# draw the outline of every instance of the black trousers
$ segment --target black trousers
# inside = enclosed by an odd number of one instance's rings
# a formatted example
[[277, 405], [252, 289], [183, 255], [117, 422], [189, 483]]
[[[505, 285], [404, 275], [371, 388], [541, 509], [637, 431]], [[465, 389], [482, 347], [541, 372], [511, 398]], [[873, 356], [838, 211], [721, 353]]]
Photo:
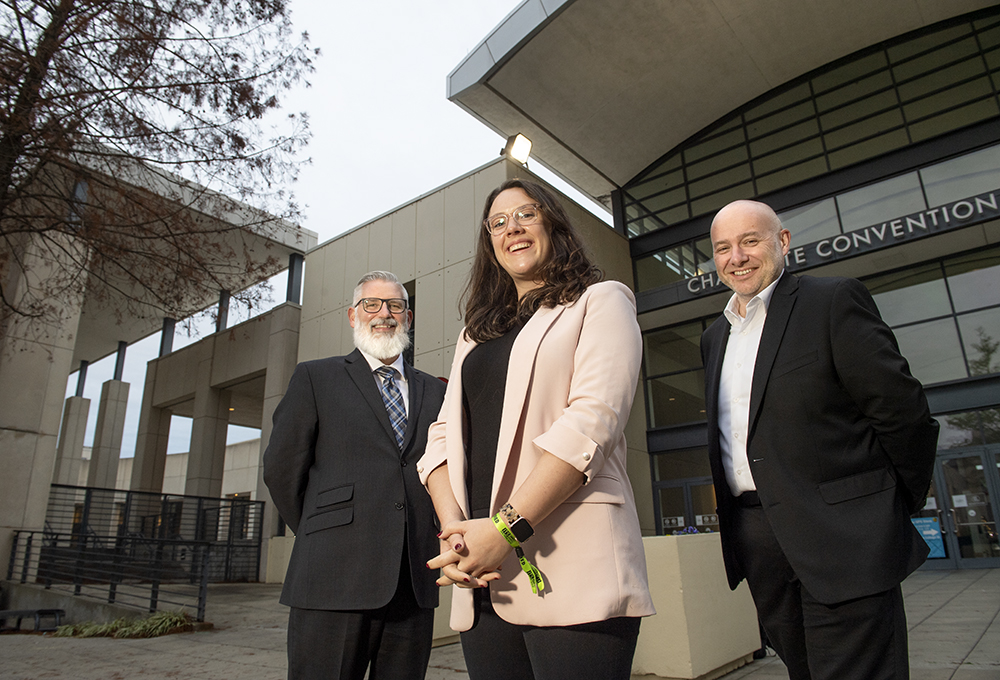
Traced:
[[790, 680], [907, 680], [909, 676], [906, 622], [900, 586], [869, 596], [830, 605], [817, 601], [800, 582], [776, 540], [762, 507], [738, 507], [735, 516], [734, 545], [769, 642], [787, 666]]
[[629, 680], [640, 623], [639, 617], [623, 617], [569, 626], [538, 627], [514, 625], [503, 620], [494, 611], [487, 588], [475, 592], [476, 618], [473, 628], [460, 635], [470, 680]]
[[432, 645], [434, 610], [419, 607], [413, 593], [405, 549], [395, 596], [386, 606], [375, 610], [333, 611], [290, 608], [287, 644], [289, 680], [362, 680], [370, 665], [369, 680], [424, 680]]

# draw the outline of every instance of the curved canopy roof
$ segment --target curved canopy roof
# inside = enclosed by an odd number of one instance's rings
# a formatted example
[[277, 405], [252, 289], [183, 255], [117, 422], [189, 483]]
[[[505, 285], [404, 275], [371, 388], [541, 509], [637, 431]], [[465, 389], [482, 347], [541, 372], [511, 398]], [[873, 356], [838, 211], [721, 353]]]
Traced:
[[586, 193], [607, 203], [608, 192], [630, 180], [668, 151], [715, 120], [772, 89], [839, 58], [904, 33], [995, 4], [986, 0], [681, 0], [654, 2], [646, 0], [525, 0], [447, 77], [448, 97], [504, 137], [521, 132], [533, 141], [532, 156]]

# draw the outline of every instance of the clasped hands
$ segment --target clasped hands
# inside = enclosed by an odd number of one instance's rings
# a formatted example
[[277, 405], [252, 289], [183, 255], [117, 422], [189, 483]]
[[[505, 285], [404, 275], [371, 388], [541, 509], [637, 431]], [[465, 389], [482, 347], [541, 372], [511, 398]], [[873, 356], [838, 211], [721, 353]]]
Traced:
[[448, 522], [443, 526], [439, 536], [441, 548], [441, 553], [426, 564], [429, 569], [441, 569], [441, 575], [436, 582], [439, 586], [456, 585], [465, 588], [485, 588], [489, 582], [500, 578], [500, 565], [513, 549], [497, 530], [490, 518]]

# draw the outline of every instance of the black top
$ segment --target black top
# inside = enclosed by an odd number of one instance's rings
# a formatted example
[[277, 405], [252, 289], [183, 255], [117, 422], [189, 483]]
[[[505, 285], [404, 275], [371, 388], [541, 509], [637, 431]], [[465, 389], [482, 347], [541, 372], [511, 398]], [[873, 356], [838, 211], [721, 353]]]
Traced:
[[523, 325], [517, 324], [503, 336], [478, 345], [469, 352], [462, 366], [463, 404], [467, 425], [467, 463], [466, 482], [471, 518], [490, 517], [490, 500], [508, 368], [512, 346]]

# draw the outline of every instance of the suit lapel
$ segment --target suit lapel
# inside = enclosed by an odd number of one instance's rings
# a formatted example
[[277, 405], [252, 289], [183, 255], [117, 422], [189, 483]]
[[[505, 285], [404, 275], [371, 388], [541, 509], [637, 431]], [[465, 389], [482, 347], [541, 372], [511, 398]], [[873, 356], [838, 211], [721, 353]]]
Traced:
[[408, 448], [414, 438], [417, 426], [417, 416], [420, 412], [423, 394], [424, 382], [416, 376], [414, 369], [404, 360], [403, 364], [408, 386], [408, 401], [409, 399], [407, 424], [401, 451], [405, 452]]
[[775, 289], [769, 304], [756, 359], [754, 369], [749, 410], [749, 420], [748, 443], [755, 428], [755, 424], [773, 365], [793, 307], [797, 298], [798, 279], [787, 272], [781, 279]]
[[370, 365], [360, 351], [356, 349], [345, 360], [348, 373], [366, 402], [377, 418], [394, 444], [396, 440], [381, 394], [373, 376]]
[[728, 341], [731, 326], [723, 315], [717, 322], [710, 326], [707, 332], [708, 345], [706, 353], [706, 409], [710, 426], [715, 420], [715, 416], [718, 406], [718, 395], [720, 386], [722, 366]]
[[510, 357], [505, 387], [503, 409], [498, 439], [496, 460], [491, 495], [495, 501], [503, 476], [504, 471], [508, 469], [508, 461], [520, 423], [520, 416], [535, 370], [538, 349], [548, 330], [564, 310], [564, 306], [560, 305], [553, 308], [543, 307], [537, 310], [518, 335], [513, 344]]

